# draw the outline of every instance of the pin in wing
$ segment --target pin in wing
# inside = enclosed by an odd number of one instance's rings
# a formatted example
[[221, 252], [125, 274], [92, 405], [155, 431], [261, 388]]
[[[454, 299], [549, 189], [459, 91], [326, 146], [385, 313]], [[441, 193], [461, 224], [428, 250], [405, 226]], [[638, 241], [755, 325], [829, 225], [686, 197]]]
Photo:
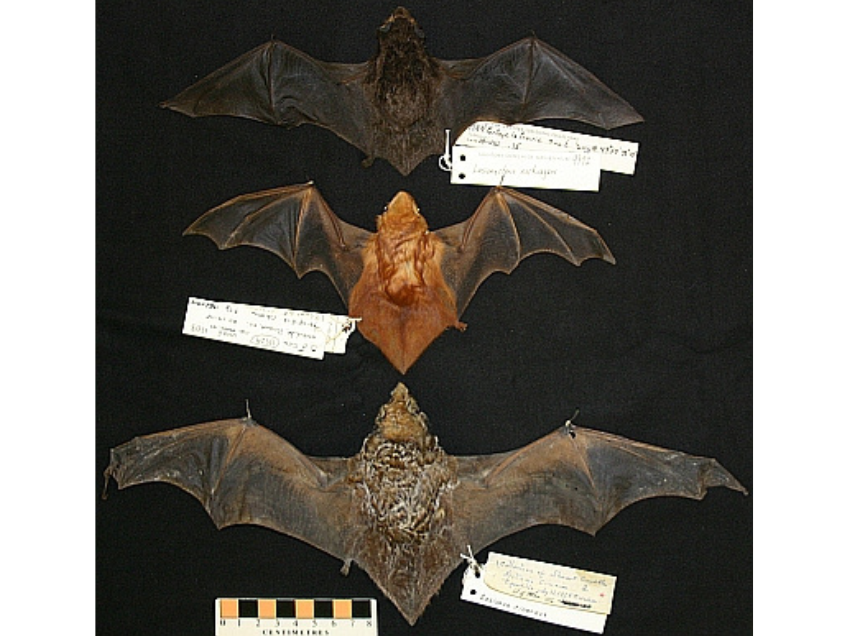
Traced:
[[405, 373], [439, 334], [450, 327], [465, 328], [459, 318], [481, 283], [494, 272], [510, 273], [525, 257], [541, 252], [553, 253], [578, 266], [589, 257], [616, 262], [597, 231], [554, 207], [508, 188], [493, 188], [467, 221], [431, 232], [411, 195], [400, 191], [377, 219], [376, 233], [348, 224], [336, 216], [311, 183], [240, 196], [207, 212], [186, 230], [186, 234], [205, 234], [221, 249], [247, 245], [263, 248], [283, 258], [299, 276], [316, 269], [329, 276], [353, 317], [362, 318], [357, 328], [365, 338], [377, 345], [395, 367]]
[[164, 107], [192, 116], [231, 115], [289, 127], [307, 123], [327, 128], [367, 154], [366, 164], [383, 157], [405, 176], [429, 155], [442, 153], [445, 129], [451, 129], [454, 140], [474, 121], [488, 120], [511, 124], [549, 118], [569, 118], [607, 129], [643, 121], [641, 115], [582, 66], [535, 37], [527, 37], [484, 58], [453, 61], [440, 60], [428, 55], [420, 28], [406, 9], [398, 8], [378, 31], [378, 52], [367, 62], [351, 64], [321, 62], [282, 42], [271, 41], [234, 60], [163, 103]]

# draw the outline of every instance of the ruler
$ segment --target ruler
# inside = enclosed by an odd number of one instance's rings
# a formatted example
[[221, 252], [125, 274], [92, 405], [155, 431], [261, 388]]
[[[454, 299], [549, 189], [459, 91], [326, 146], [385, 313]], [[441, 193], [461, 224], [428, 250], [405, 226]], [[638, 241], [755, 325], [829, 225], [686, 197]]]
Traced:
[[215, 603], [215, 636], [377, 636], [376, 599], [314, 599], [292, 598], [218, 598]]

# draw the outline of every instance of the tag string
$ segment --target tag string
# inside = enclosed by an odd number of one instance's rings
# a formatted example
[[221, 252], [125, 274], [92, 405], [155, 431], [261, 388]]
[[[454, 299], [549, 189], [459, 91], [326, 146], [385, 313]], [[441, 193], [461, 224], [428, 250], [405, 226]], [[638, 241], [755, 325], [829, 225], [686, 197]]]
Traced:
[[438, 166], [444, 171], [450, 172], [452, 169], [452, 163], [450, 153], [451, 146], [450, 141], [450, 129], [445, 129], [445, 149], [444, 154], [439, 157]]
[[335, 328], [332, 333], [324, 333], [325, 337], [325, 350], [329, 350], [336, 342], [342, 339], [346, 340], [355, 328], [357, 323], [362, 319], [360, 318], [343, 317], [341, 320], [335, 320], [332, 326]]
[[475, 558], [472, 550], [470, 545], [467, 545], [468, 554], [460, 552], [460, 556], [463, 560], [467, 562], [469, 567], [474, 570], [475, 573], [479, 574], [482, 570], [482, 568]]

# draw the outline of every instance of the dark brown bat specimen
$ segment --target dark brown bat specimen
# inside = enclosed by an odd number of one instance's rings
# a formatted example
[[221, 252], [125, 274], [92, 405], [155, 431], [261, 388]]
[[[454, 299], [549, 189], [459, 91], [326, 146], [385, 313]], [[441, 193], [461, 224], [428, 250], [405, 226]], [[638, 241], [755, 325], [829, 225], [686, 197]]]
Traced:
[[583, 67], [535, 37], [527, 37], [485, 58], [450, 61], [437, 59], [427, 54], [421, 30], [407, 9], [397, 8], [378, 30], [378, 51], [368, 62], [350, 64], [321, 62], [275, 39], [245, 54], [201, 80], [161, 105], [191, 116], [230, 115], [291, 127], [306, 123], [325, 127], [367, 154], [366, 166], [378, 157], [385, 159], [406, 176], [426, 157], [443, 151], [446, 129], [453, 131], [454, 140], [474, 121], [487, 120], [510, 124], [550, 118], [569, 118], [607, 129], [643, 121], [642, 116]]
[[399, 384], [377, 416], [375, 430], [367, 436], [359, 453], [349, 458], [317, 458], [304, 455], [286, 441], [248, 417], [212, 422], [140, 437], [112, 450], [105, 478], [113, 477], [121, 488], [141, 483], [161, 481], [173, 484], [198, 498], [219, 528], [237, 524], [257, 524], [297, 538], [344, 561], [345, 574], [353, 561], [363, 568], [412, 625], [470, 546], [476, 552], [505, 536], [538, 524], [564, 524], [593, 535], [624, 507], [647, 497], [674, 496], [702, 499], [710, 487], [722, 486], [746, 493], [738, 481], [714, 459], [689, 455], [566, 423], [562, 428], [518, 450], [483, 456], [449, 456], [428, 431], [427, 420], [403, 384]]
[[510, 273], [524, 257], [540, 252], [552, 252], [579, 266], [587, 258], [599, 258], [614, 264], [614, 258], [598, 233], [560, 210], [518, 192], [504, 188], [493, 188], [468, 221], [431, 232], [411, 195], [400, 191], [377, 219], [376, 234], [344, 222], [335, 215], [314, 186], [310, 183], [239, 196], [209, 211], [192, 224], [184, 233], [207, 235], [222, 249], [248, 244], [268, 250], [284, 259], [299, 276], [317, 269], [329, 277], [347, 305], [349, 316], [361, 318], [358, 328], [365, 338], [377, 345], [393, 365], [404, 374], [431, 342], [449, 327], [464, 328], [459, 318], [480, 284], [495, 271]]

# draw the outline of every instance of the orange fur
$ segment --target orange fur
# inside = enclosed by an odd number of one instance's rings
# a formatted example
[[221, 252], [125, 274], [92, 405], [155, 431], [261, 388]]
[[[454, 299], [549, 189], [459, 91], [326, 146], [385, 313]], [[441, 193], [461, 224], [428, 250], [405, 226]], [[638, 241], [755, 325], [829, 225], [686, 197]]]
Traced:
[[363, 251], [363, 274], [352, 291], [349, 301], [349, 312], [351, 316], [363, 318], [357, 327], [365, 338], [377, 345], [394, 366], [404, 374], [433, 340], [449, 327], [464, 327], [458, 320], [455, 298], [442, 276], [440, 264], [444, 247], [440, 240], [428, 231], [427, 224], [410, 195], [400, 191], [388, 205], [385, 212], [377, 220], [377, 232]]

